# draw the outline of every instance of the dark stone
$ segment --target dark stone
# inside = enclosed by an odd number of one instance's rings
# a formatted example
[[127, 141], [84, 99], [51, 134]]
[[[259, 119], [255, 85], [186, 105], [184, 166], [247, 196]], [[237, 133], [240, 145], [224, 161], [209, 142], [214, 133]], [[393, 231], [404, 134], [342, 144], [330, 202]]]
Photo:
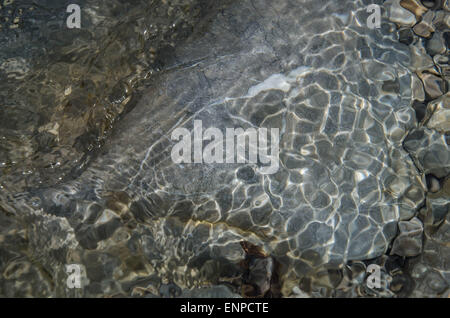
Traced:
[[388, 273], [392, 275], [394, 273], [398, 271], [404, 267], [405, 263], [405, 258], [397, 255], [392, 255], [388, 257], [384, 265], [385, 268]]
[[130, 210], [134, 217], [138, 222], [144, 222], [152, 217], [152, 214], [150, 209], [150, 205], [145, 199], [141, 199], [141, 200], [133, 202], [130, 207]]
[[399, 41], [404, 44], [406, 45], [410, 45], [414, 40], [414, 35], [410, 27], [399, 31]]
[[98, 239], [94, 230], [93, 231], [94, 227], [93, 225], [81, 225], [81, 227], [75, 231], [76, 238], [81, 246], [86, 249], [95, 249], [97, 246]]
[[45, 131], [42, 132], [37, 134], [35, 138], [35, 140], [37, 144], [37, 151], [40, 152], [44, 153], [48, 153], [56, 146], [57, 142], [56, 135], [50, 133]]
[[425, 7], [430, 9], [433, 10], [437, 10], [441, 8], [443, 3], [443, 0], [422, 0], [421, 2]]
[[237, 177], [247, 183], [254, 183], [256, 182], [255, 173], [252, 167], [248, 166], [244, 166], [244, 167], [239, 168], [237, 172]]
[[266, 203], [264, 206], [252, 209], [250, 212], [254, 224], [259, 225], [266, 225], [269, 221], [273, 210], [270, 204]]
[[400, 89], [400, 85], [398, 81], [384, 81], [382, 86], [382, 90], [386, 92], [389, 92], [398, 94]]
[[182, 202], [177, 202], [174, 207], [173, 214], [171, 215], [179, 218], [181, 222], [187, 222], [191, 217], [193, 212], [194, 206], [192, 202], [190, 201], [180, 201]]
[[420, 123], [424, 118], [426, 114], [427, 107], [425, 103], [422, 103], [418, 101], [414, 101], [412, 106], [415, 111], [417, 121]]
[[443, 39], [444, 37], [445, 44], [448, 50], [449, 47], [450, 49], [450, 32], [444, 32], [443, 35]]
[[122, 225], [119, 219], [115, 218], [105, 223], [99, 225], [96, 230], [97, 234], [97, 237], [99, 241], [104, 240], [112, 236], [117, 228], [118, 228]]
[[415, 285], [414, 281], [409, 275], [405, 274], [396, 274], [398, 275], [394, 275], [390, 284], [390, 289], [399, 297], [408, 297], [411, 293], [413, 290]]
[[220, 207], [222, 212], [226, 212], [226, 211], [230, 210], [232, 203], [232, 194], [230, 189], [229, 188], [225, 188], [221, 190], [216, 194], [216, 200]]

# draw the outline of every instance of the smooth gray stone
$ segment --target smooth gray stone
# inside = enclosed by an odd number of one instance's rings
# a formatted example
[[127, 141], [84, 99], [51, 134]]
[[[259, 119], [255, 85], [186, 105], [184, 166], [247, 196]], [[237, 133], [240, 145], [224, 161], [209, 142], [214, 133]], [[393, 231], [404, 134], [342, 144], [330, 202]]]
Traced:
[[441, 32], [434, 32], [432, 38], [428, 41], [427, 46], [427, 51], [428, 51], [430, 55], [435, 56], [433, 55], [441, 54], [445, 53], [446, 49], [447, 48], [444, 40], [443, 35]]

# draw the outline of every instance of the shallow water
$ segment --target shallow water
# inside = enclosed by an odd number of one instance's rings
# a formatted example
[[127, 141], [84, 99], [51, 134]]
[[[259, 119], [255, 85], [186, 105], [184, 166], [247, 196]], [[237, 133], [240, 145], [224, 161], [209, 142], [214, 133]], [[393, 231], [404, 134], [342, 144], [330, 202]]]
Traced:
[[[439, 188], [447, 189], [444, 180], [448, 173], [448, 147], [445, 134], [418, 124], [414, 103], [414, 58], [409, 47], [399, 41], [397, 26], [388, 19], [389, 12], [383, 7], [380, 28], [368, 28], [368, 1], [257, 1], [136, 1], [116, 2], [83, 1], [81, 29], [67, 29], [65, 25], [67, 2], [44, 1], [40, 6], [17, 1], [2, 7], [1, 16], [20, 17], [17, 28], [4, 22], [0, 32], [1, 174], [0, 294], [6, 296], [197, 296], [263, 295], [282, 296], [396, 296], [398, 281], [403, 281], [400, 296], [443, 296], [448, 289], [448, 224], [446, 195], [428, 199], [427, 175], [439, 178]], [[262, 162], [213, 162], [177, 163], [173, 161], [174, 130], [195, 131], [194, 121], [201, 121], [204, 130], [214, 127], [225, 136], [228, 128], [278, 129], [277, 171], [264, 174]], [[366, 265], [377, 264], [383, 269], [384, 288], [368, 289]], [[408, 258], [403, 253], [414, 248], [417, 234], [427, 236], [423, 247], [442, 261], [431, 262], [425, 253]], [[66, 265], [76, 264], [82, 267], [83, 288], [68, 287]], [[421, 208], [434, 204], [440, 207], [436, 221], [433, 206], [420, 215]], [[421, 284], [420, 265], [430, 273]], [[410, 233], [407, 241], [397, 240], [400, 233]], [[253, 253], [246, 244], [260, 247], [256, 257]], [[433, 229], [424, 234], [424, 224]], [[243, 154], [249, 156], [252, 144]]]

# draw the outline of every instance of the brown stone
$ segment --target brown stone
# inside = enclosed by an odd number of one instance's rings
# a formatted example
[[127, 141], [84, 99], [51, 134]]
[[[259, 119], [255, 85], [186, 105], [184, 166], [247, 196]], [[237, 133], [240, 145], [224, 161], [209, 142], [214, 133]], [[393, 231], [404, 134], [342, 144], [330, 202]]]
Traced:
[[413, 28], [414, 33], [415, 33], [420, 36], [423, 37], [427, 38], [431, 36], [432, 32], [435, 30], [433, 24], [434, 12], [432, 11], [427, 11], [424, 15], [421, 22], [417, 23]]
[[446, 132], [450, 131], [450, 93], [448, 93], [429, 103], [427, 112], [431, 115], [427, 123], [427, 128], [434, 129], [441, 132]]
[[437, 76], [427, 72], [423, 72], [418, 74], [422, 81], [424, 85], [425, 92], [429, 95], [431, 99], [434, 99], [444, 94], [445, 83], [443, 79]]
[[401, 0], [400, 3], [401, 6], [411, 12], [415, 15], [417, 20], [419, 20], [428, 9], [421, 4], [418, 0]]

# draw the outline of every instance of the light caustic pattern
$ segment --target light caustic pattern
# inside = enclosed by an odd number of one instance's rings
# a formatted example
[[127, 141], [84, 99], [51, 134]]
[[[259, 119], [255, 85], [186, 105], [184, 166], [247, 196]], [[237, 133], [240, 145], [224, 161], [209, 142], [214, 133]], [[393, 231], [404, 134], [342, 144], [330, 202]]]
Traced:
[[[165, 71], [155, 77], [136, 107], [120, 121], [98, 156], [79, 177], [60, 186], [35, 190], [14, 202], [33, 222], [32, 239], [44, 240], [50, 227], [54, 233], [47, 244], [33, 252], [44, 264], [64, 273], [64, 264], [79, 263], [86, 267], [91, 283], [83, 290], [86, 295], [124, 293], [129, 295], [140, 279], [147, 285], [174, 283], [184, 289], [232, 279], [239, 271], [239, 261], [243, 259], [242, 240], [261, 246], [282, 265], [281, 280], [286, 285], [303, 277], [320, 280], [321, 285], [335, 287], [334, 276], [321, 277], [324, 267], [329, 274], [347, 261], [374, 258], [384, 253], [396, 232], [398, 220], [410, 218], [424, 198], [424, 188], [418, 171], [401, 145], [408, 131], [415, 125], [411, 101], [411, 75], [407, 68], [410, 59], [407, 47], [397, 43], [394, 34], [395, 26], [383, 19], [380, 28], [368, 28], [366, 22], [369, 15], [366, 5], [358, 1], [319, 1], [258, 0], [236, 2], [213, 17], [205, 32], [197, 34], [167, 57]], [[170, 153], [175, 143], [170, 137], [175, 128], [185, 128], [192, 132], [195, 120], [201, 120], [204, 128], [215, 127], [224, 132], [228, 128], [279, 128], [279, 168], [276, 173], [265, 175], [259, 173], [257, 164], [173, 163]], [[57, 250], [60, 256], [50, 258]]]

